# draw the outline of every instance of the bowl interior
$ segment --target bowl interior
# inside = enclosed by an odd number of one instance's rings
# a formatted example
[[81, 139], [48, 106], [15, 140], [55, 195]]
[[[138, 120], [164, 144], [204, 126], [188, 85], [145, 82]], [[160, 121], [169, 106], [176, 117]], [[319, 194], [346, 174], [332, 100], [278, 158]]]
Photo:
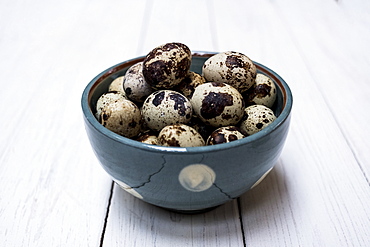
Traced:
[[[97, 100], [102, 94], [107, 92], [110, 84], [113, 80], [125, 74], [128, 68], [137, 63], [144, 60], [144, 56], [136, 58], [112, 66], [95, 77], [85, 89], [82, 100], [82, 105], [85, 115], [96, 128], [110, 136], [121, 141], [139, 148], [143, 148], [167, 152], [201, 152], [214, 151], [226, 148], [231, 148], [242, 143], [253, 141], [266, 134], [279, 126], [289, 116], [292, 105], [292, 96], [289, 87], [280, 76], [270, 69], [265, 66], [254, 61], [257, 68], [258, 73], [263, 73], [273, 80], [277, 88], [277, 96], [276, 101], [272, 109], [277, 117], [275, 121], [261, 131], [246, 138], [228, 143], [221, 144], [210, 146], [184, 148], [172, 147], [163, 147], [145, 144], [120, 136], [106, 129], [95, 120], [96, 104]], [[200, 74], [202, 73], [202, 67], [205, 61], [216, 53], [204, 52], [194, 52], [192, 58], [190, 70]]]

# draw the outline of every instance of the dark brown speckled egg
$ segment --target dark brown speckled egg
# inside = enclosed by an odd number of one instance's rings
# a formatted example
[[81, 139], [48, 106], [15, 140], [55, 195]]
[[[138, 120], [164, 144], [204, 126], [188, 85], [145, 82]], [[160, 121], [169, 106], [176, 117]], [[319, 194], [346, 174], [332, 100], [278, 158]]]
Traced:
[[207, 145], [213, 145], [231, 142], [237, 140], [244, 138], [245, 136], [238, 127], [232, 126], [224, 126], [226, 127], [221, 127], [212, 132], [210, 136], [208, 137], [207, 141]]
[[196, 87], [206, 82], [205, 78], [199, 74], [191, 71], [190, 70], [188, 74], [185, 78], [176, 88], [176, 91], [178, 91], [182, 93], [185, 96], [190, 99], [192, 96], [194, 92]]
[[236, 89], [229, 85], [225, 83], [215, 82], [208, 82], [197, 86], [192, 97], [190, 100], [194, 110], [194, 112], [202, 121], [208, 125], [215, 127], [220, 127], [224, 126], [235, 125], [242, 119], [244, 108], [244, 101], [242, 95]]
[[277, 95], [276, 87], [272, 79], [264, 75], [265, 74], [258, 73], [256, 78], [255, 83], [252, 87], [245, 92], [243, 93], [243, 97], [247, 106], [256, 104], [259, 105], [263, 105], [270, 108], [273, 106], [276, 99]]
[[187, 75], [189, 71], [190, 66], [192, 57], [190, 49], [185, 45], [181, 43], [168, 43], [157, 47], [148, 53], [143, 62], [143, 74], [146, 80], [153, 88], [158, 89], [171, 89], [180, 83]]

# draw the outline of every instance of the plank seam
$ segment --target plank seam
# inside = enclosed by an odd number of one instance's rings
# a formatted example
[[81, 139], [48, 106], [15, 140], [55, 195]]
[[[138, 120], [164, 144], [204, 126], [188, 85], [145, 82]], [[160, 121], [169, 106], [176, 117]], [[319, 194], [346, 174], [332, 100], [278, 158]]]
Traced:
[[110, 209], [113, 195], [114, 185], [114, 181], [111, 182], [110, 195], [108, 201], [106, 213], [104, 221], [104, 223], [101, 235], [99, 247], [102, 247], [104, 242], [104, 238], [107, 226], [107, 225], [109, 214]]
[[237, 200], [238, 214], [241, 227], [242, 237], [243, 242], [243, 246], [246, 247], [247, 245], [246, 246], [246, 241], [244, 229], [244, 224], [242, 214], [240, 197], [235, 200]]

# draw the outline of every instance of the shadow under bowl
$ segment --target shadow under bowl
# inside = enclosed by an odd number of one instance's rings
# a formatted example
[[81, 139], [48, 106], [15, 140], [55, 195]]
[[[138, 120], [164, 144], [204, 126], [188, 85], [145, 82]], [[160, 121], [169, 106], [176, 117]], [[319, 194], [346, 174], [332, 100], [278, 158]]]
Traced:
[[[145, 58], [139, 57], [118, 64], [107, 69], [98, 75], [88, 84], [83, 93], [81, 101], [86, 131], [95, 154], [104, 169], [121, 188], [144, 201], [151, 204], [172, 210], [189, 213], [198, 212], [216, 207], [243, 194], [259, 182], [274, 166], [281, 153], [288, 133], [292, 104], [292, 95], [289, 87], [281, 77], [272, 70], [261, 64], [254, 62], [259, 73], [263, 73], [273, 80], [277, 89], [277, 97], [273, 110], [277, 119], [261, 131], [240, 140], [218, 145], [186, 148], [157, 146], [143, 143], [123, 137], [103, 127], [94, 116], [97, 101], [100, 96], [107, 91], [111, 82], [118, 77], [124, 75], [128, 68]], [[195, 52], [193, 56], [190, 70], [200, 74], [204, 62], [215, 53], [205, 52]]]

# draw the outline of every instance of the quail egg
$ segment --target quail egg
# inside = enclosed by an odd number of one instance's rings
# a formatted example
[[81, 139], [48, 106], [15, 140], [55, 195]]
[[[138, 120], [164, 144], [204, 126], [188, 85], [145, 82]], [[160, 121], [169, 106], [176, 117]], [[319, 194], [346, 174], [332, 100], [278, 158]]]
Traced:
[[155, 145], [158, 145], [158, 142], [157, 133], [151, 130], [149, 130], [139, 134], [137, 139], [136, 140], [143, 143]]
[[229, 51], [216, 54], [206, 60], [202, 68], [202, 73], [207, 81], [221, 82], [225, 82], [236, 88], [240, 92], [242, 93], [250, 88], [254, 83], [256, 76], [257, 71], [256, 67], [253, 63], [247, 56], [243, 54], [238, 52]]
[[144, 77], [142, 72], [143, 62], [139, 62], [130, 67], [127, 71], [125, 75], [125, 78], [123, 82], [123, 86], [126, 96], [131, 100], [138, 103], [142, 103], [146, 98], [148, 96], [154, 91], [146, 81]]
[[259, 73], [258, 73], [256, 77], [255, 84], [249, 89], [247, 91], [243, 93], [243, 97], [247, 106], [256, 104], [258, 105], [262, 105], [266, 106], [270, 108], [272, 107], [276, 99], [276, 87], [274, 83], [270, 78], [263, 74]]
[[180, 83], [187, 75], [190, 67], [192, 55], [190, 49], [185, 45], [181, 43], [168, 43], [157, 47], [148, 53], [143, 62], [143, 74], [145, 79], [153, 88], [158, 89], [171, 89]]
[[120, 76], [118, 77], [112, 81], [110, 85], [109, 84], [108, 92], [114, 92], [114, 91], [122, 93], [127, 99], [125, 92], [123, 88], [123, 82], [125, 77], [124, 76]]
[[183, 95], [190, 99], [192, 96], [194, 92], [196, 87], [206, 82], [205, 78], [199, 74], [192, 71], [189, 71], [188, 75], [185, 78], [179, 85], [177, 88], [177, 91], [181, 92]]
[[206, 145], [214, 145], [224, 143], [226, 143], [244, 138], [245, 136], [238, 127], [234, 126], [224, 126], [226, 127], [221, 127], [212, 132], [210, 136], [208, 137]]
[[243, 116], [244, 106], [244, 101], [241, 94], [237, 90], [231, 86], [225, 83], [219, 82], [207, 82], [195, 88], [194, 94], [190, 100], [194, 110], [194, 113], [204, 122], [208, 125], [215, 127], [227, 126], [231, 125], [235, 125], [241, 120]]
[[200, 134], [193, 128], [187, 125], [183, 124], [177, 124], [173, 125], [169, 125], [164, 127], [160, 132], [158, 136], [159, 144], [163, 146], [184, 147], [189, 147], [204, 146], [205, 144], [204, 140]]
[[240, 125], [241, 130], [249, 135], [251, 135], [258, 132], [266, 127], [273, 122], [276, 118], [273, 111], [269, 108], [263, 105], [253, 105], [246, 108], [245, 107], [244, 115], [243, 119]]
[[193, 115], [191, 119], [187, 124], [189, 126], [193, 128], [202, 136], [204, 140], [208, 140], [207, 139], [209, 136], [215, 129], [214, 127], [207, 125], [198, 117], [194, 114]]
[[[131, 101], [126, 99], [119, 93], [105, 93], [98, 99], [99, 105], [97, 109], [99, 122], [105, 127], [110, 130], [118, 134], [126, 137], [131, 138], [139, 134], [141, 127], [141, 114], [139, 108]], [[121, 98], [117, 98], [117, 94], [119, 94]]]
[[120, 101], [127, 98], [120, 92], [113, 90], [115, 91], [110, 91], [100, 96], [96, 104], [96, 113], [95, 115], [98, 120], [100, 120], [101, 113], [103, 109], [107, 108], [107, 106], [115, 104]]
[[158, 90], [153, 93], [147, 97], [143, 104], [142, 108], [142, 112], [143, 118], [147, 126], [152, 130], [159, 131], [167, 125], [176, 124], [182, 123], [185, 124], [191, 120], [192, 114], [193, 109], [191, 103], [185, 96], [178, 92], [171, 90]]

